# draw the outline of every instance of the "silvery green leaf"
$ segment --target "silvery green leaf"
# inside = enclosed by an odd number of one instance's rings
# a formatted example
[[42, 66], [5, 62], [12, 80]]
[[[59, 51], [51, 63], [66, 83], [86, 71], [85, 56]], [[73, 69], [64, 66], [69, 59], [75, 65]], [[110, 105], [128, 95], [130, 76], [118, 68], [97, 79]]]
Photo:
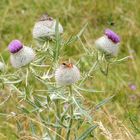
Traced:
[[46, 72], [48, 73], [46, 73], [41, 77], [43, 80], [48, 79], [50, 79], [54, 77], [54, 73], [50, 74], [49, 75], [50, 69]]
[[127, 56], [125, 57], [124, 57], [120, 59], [115, 60], [111, 63], [119, 63], [126, 60], [131, 58], [131, 56]]
[[22, 80], [13, 81], [9, 81], [7, 80], [3, 82], [6, 84], [16, 84], [21, 82]]
[[40, 65], [33, 63], [30, 64], [33, 66], [42, 68], [46, 67], [50, 67], [50, 65]]
[[115, 95], [114, 95], [112, 96], [111, 96], [107, 98], [102, 101], [97, 105], [96, 106], [96, 110], [100, 108], [102, 106], [110, 101]]
[[103, 92], [105, 91], [100, 91], [92, 89], [85, 89], [78, 86], [75, 86], [76, 88], [82, 91], [94, 93], [99, 92]]
[[91, 123], [92, 122], [92, 118], [89, 114], [88, 111], [84, 110], [80, 103], [73, 97], [73, 99], [72, 97], [73, 101], [81, 113], [82, 114], [86, 117], [87, 117], [89, 122]]
[[87, 139], [91, 132], [96, 128], [97, 128], [97, 125], [94, 125], [90, 127], [85, 131], [84, 131], [80, 137], [75, 140], [83, 140]]
[[71, 36], [68, 40], [67, 42], [66, 40], [66, 44], [65, 42], [64, 46], [68, 46], [77, 41], [83, 33], [85, 30], [88, 24], [88, 23], [84, 25], [84, 26], [78, 34], [74, 36]]
[[59, 97], [55, 94], [51, 94], [50, 97], [51, 100], [53, 101], [59, 99]]

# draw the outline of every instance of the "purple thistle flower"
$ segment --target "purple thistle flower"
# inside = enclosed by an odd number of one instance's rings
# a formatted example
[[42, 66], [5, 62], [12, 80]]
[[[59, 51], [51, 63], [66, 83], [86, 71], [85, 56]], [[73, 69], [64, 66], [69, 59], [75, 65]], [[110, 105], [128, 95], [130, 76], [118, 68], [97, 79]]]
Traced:
[[129, 84], [129, 86], [131, 90], [135, 91], [137, 87], [136, 86], [135, 84]]
[[10, 58], [11, 63], [14, 68], [19, 68], [28, 64], [35, 58], [35, 53], [32, 48], [25, 46], [18, 40], [14, 40], [10, 42], [8, 46], [9, 52], [11, 53]]
[[22, 43], [18, 40], [13, 40], [13, 42], [12, 40], [8, 46], [9, 51], [14, 54], [15, 53], [16, 53], [22, 49], [23, 47]]
[[105, 30], [105, 34], [110, 40], [111, 38], [112, 42], [114, 42], [116, 44], [120, 42], [120, 38], [116, 33], [109, 29], [107, 29]]

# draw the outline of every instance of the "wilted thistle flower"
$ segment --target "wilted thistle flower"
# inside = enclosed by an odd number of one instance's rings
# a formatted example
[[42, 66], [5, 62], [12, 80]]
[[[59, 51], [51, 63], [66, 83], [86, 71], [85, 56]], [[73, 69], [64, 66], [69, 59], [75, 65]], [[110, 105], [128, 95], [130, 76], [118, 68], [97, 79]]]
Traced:
[[118, 48], [120, 47], [118, 47], [120, 40], [120, 38], [116, 33], [109, 29], [106, 29], [104, 34], [106, 34], [95, 41], [96, 48], [106, 53], [107, 54], [109, 54], [113, 56], [116, 56], [118, 52]]
[[[50, 39], [54, 39], [55, 37], [55, 30], [57, 22], [56, 20], [49, 16], [47, 15], [49, 14], [44, 14], [35, 24], [33, 30], [33, 38], [34, 38], [40, 41]], [[63, 33], [63, 28], [61, 24], [59, 22], [58, 25], [58, 30], [60, 34]]]
[[74, 65], [71, 63], [62, 63], [56, 71], [55, 73], [55, 77], [57, 84], [62, 86], [69, 85], [70, 85], [76, 82], [80, 79], [80, 72], [78, 68]]
[[24, 66], [32, 61], [35, 57], [35, 53], [32, 48], [25, 46], [18, 40], [14, 40], [12, 41], [11, 41], [8, 47], [9, 50], [11, 54], [10, 60], [13, 67], [18, 68], [22, 67], [23, 66]]
[[0, 61], [0, 71], [3, 72], [5, 68], [5, 64], [4, 63]]

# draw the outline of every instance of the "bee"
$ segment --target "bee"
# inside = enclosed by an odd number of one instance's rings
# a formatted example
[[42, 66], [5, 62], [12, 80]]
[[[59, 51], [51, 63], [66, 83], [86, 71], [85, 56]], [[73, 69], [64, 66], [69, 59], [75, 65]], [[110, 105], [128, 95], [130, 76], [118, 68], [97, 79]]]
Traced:
[[72, 68], [74, 66], [72, 65], [74, 64], [70, 63], [63, 62], [62, 65], [66, 68]]

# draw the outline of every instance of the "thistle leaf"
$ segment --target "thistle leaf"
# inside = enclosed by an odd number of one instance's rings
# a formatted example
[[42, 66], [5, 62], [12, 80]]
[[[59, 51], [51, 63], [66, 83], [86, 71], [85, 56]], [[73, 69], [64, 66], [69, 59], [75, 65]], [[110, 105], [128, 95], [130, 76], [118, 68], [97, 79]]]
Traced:
[[94, 129], [97, 128], [98, 125], [94, 125], [90, 127], [87, 129], [87, 130], [83, 132], [81, 136], [77, 139], [75, 140], [83, 140], [87, 139], [87, 138]]

